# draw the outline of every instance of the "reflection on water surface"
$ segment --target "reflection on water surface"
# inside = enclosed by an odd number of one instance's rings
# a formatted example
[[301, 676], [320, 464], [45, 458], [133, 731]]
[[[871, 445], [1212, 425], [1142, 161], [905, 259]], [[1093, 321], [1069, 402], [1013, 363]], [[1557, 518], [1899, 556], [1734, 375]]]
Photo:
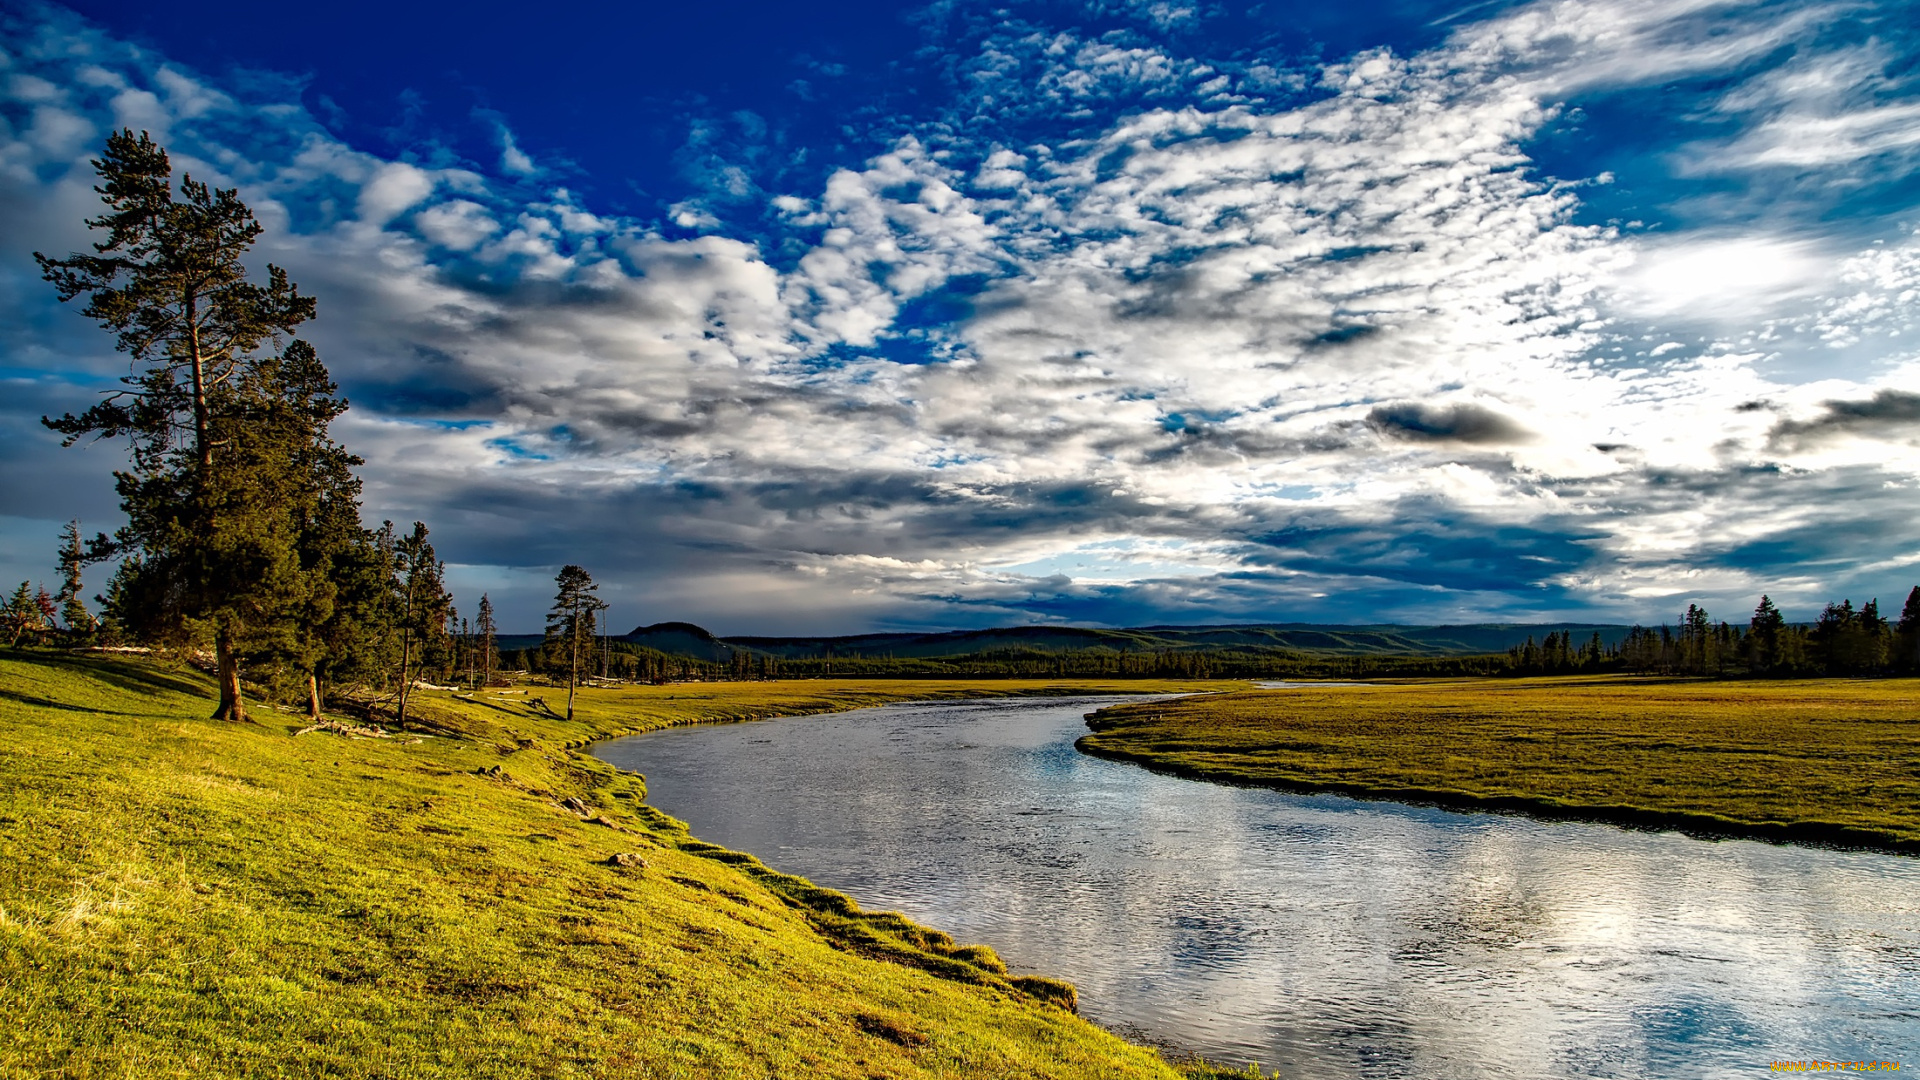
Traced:
[[653, 804], [689, 822], [700, 838], [759, 855], [766, 863], [997, 949], [1013, 968], [1065, 977], [1079, 986], [1083, 1013], [1101, 1023], [1231, 1062], [1254, 1060], [1300, 1077], [1527, 1077], [1754, 1076], [1775, 1059], [1920, 1060], [1920, 859], [1732, 842], [1210, 785], [1087, 757], [1071, 749], [1086, 712], [1112, 698], [912, 704], [826, 716], [661, 731], [597, 747], [604, 760], [646, 774]]

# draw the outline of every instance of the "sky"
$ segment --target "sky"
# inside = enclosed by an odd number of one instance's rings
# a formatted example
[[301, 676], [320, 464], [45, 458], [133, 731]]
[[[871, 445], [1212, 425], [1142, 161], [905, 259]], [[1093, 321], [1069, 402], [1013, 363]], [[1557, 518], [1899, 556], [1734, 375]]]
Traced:
[[271, 10], [235, 2], [26, 4], [0, 0], [0, 581], [51, 581], [60, 525], [112, 531], [120, 443], [63, 448], [38, 418], [83, 409], [129, 370], [107, 334], [58, 301], [30, 258], [85, 248], [96, 157], [112, 129], [150, 130], [182, 173], [237, 189], [267, 227], [249, 265], [279, 264], [320, 304], [309, 337], [353, 404], [334, 433], [365, 459], [367, 521], [427, 522], [463, 612], [489, 592], [508, 631], [537, 631], [563, 562], [591, 570], [618, 626], [687, 619], [724, 634], [806, 634], [1015, 625], [1266, 622], [1672, 621], [1692, 602], [1741, 623], [1764, 592], [1798, 620], [1843, 597], [1898, 609], [1920, 567], [1920, 22], [1905, 2], [1208, 3], [1204, 0], [685, 5], [407, 6], [349, 3]]

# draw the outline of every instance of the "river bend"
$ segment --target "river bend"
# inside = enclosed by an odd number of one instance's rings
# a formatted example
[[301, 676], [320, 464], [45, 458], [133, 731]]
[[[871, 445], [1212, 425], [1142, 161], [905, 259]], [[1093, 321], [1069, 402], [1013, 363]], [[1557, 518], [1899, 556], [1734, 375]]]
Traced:
[[992, 944], [1014, 969], [1068, 978], [1080, 988], [1083, 1015], [1135, 1038], [1302, 1077], [1735, 1077], [1767, 1072], [1770, 1060], [1899, 1060], [1920, 1068], [1920, 859], [1683, 836], [1198, 783], [1076, 753], [1086, 711], [1116, 699], [1057, 698], [909, 704], [812, 717], [664, 730], [599, 745], [599, 757], [647, 776], [650, 803], [690, 823], [695, 834], [855, 896], [868, 909], [896, 909], [964, 940]]

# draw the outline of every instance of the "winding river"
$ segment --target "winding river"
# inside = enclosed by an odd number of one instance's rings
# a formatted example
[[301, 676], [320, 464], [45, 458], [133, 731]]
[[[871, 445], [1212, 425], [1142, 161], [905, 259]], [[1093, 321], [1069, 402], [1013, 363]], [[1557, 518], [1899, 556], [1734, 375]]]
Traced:
[[1076, 753], [1085, 712], [1117, 699], [1058, 698], [902, 705], [822, 716], [666, 730], [597, 746], [603, 760], [646, 774], [652, 804], [687, 821], [700, 838], [759, 855], [766, 863], [997, 949], [1013, 968], [1072, 979], [1087, 1017], [1133, 1038], [1302, 1077], [1727, 1077], [1763, 1074], [1774, 1060], [1895, 1061], [1920, 1069], [1920, 859], [1662, 834], [1198, 783]]

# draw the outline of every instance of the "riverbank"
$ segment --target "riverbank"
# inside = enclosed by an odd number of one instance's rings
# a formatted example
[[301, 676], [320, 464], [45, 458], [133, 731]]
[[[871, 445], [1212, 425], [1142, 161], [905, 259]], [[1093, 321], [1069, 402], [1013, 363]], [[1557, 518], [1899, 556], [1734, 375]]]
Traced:
[[420, 712], [432, 733], [367, 739], [339, 729], [296, 735], [305, 719], [261, 708], [256, 726], [211, 723], [207, 680], [139, 661], [16, 653], [0, 657], [0, 1075], [119, 1076], [443, 1076], [1176, 1077], [1154, 1051], [1128, 1044], [1067, 1012], [1064, 984], [1008, 974], [991, 950], [951, 939], [688, 836], [682, 825], [644, 805], [644, 782], [572, 749], [600, 739], [667, 725], [846, 709], [918, 697], [1092, 691], [1090, 683], [723, 683], [583, 691], [573, 723], [556, 718], [565, 690], [421, 695]]
[[1092, 714], [1078, 748], [1088, 753], [1199, 779], [1616, 824], [1920, 854], [1920, 680], [1721, 682], [1600, 677], [1509, 680], [1473, 680], [1256, 690], [1107, 708]]

